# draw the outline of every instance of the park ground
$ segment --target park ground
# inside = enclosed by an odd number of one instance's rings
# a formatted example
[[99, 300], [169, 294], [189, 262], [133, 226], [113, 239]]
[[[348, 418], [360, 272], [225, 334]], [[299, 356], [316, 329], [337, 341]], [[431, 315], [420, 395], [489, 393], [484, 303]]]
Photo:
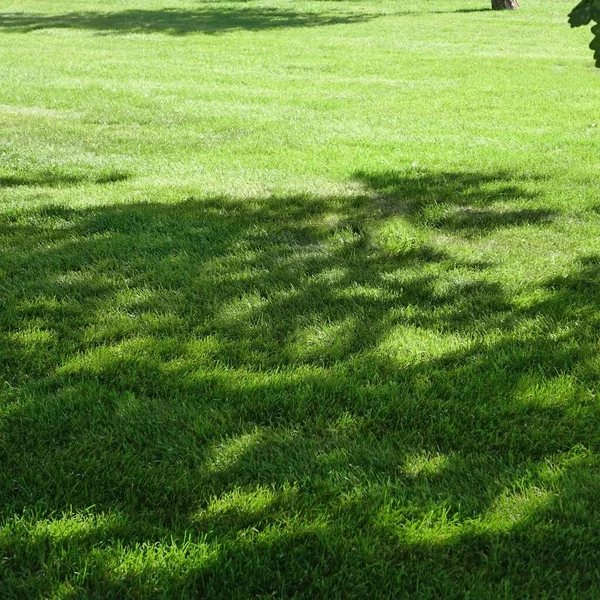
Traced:
[[318, 598], [598, 598], [600, 594], [600, 202], [600, 77], [587, 46], [589, 31], [568, 29], [569, 1], [522, 0], [521, 11], [491, 12], [487, 0], [260, 1], [4, 0], [0, 12], [0, 592], [1, 599]]

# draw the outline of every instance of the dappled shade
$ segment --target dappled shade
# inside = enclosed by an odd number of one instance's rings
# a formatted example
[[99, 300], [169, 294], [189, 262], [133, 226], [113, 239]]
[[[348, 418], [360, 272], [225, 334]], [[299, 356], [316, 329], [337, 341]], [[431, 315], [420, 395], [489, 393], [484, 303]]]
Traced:
[[[18, 580], [20, 559], [37, 560], [41, 571], [21, 584], [50, 595], [61, 583], [44, 577], [43, 564], [66, 549], [77, 557], [71, 569], [93, 571], [94, 593], [117, 597], [126, 590], [159, 596], [162, 590], [224, 594], [236, 585], [235, 573], [250, 572], [248, 595], [270, 594], [283, 586], [313, 597], [335, 585], [340, 596], [402, 590], [432, 597], [440, 586], [471, 582], [466, 566], [487, 572], [488, 591], [507, 579], [503, 564], [511, 561], [510, 583], [525, 589], [544, 578], [586, 580], [575, 558], [582, 539], [578, 514], [597, 500], [600, 489], [588, 450], [597, 438], [598, 409], [588, 390], [597, 388], [597, 345], [600, 256], [587, 256], [565, 277], [543, 280], [527, 304], [503, 284], [490, 262], [462, 260], [427, 237], [428, 231], [467, 241], [506, 228], [548, 227], [556, 214], [531, 206], [537, 196], [507, 173], [392, 172], [355, 174], [365, 193], [354, 197], [270, 197], [249, 202], [227, 197], [112, 206], [17, 208], [0, 216], [2, 291], [0, 340], [3, 416], [0, 426], [0, 503], [3, 519], [17, 517], [0, 538], [0, 581]], [[120, 552], [162, 541], [174, 554], [196, 557], [179, 570], [161, 560], [132, 579], [119, 576]], [[426, 523], [441, 521], [449, 527], [445, 541], [428, 542]], [[569, 497], [572, 478], [588, 481], [587, 496]], [[391, 219], [407, 225], [386, 238], [376, 235]], [[511, 528], [500, 517], [504, 506], [517, 507]], [[69, 522], [79, 519], [87, 527], [70, 536]], [[558, 475], [548, 467], [555, 460], [564, 461]], [[417, 341], [422, 351], [409, 350], [404, 340]], [[536, 496], [536, 489], [550, 487], [555, 493]], [[495, 560], [501, 544], [504, 563]]]
[[104, 184], [113, 183], [127, 180], [130, 176], [127, 172], [115, 169], [107, 169], [91, 174], [83, 170], [76, 172], [58, 169], [29, 170], [13, 173], [6, 175], [0, 175], [0, 189], [4, 188], [21, 187], [62, 187], [87, 183]]
[[55, 15], [23, 13], [0, 13], [0, 31], [26, 32], [43, 29], [62, 28], [88, 29], [106, 32], [159, 33], [178, 35], [197, 33], [213, 34], [236, 30], [260, 30], [285, 27], [310, 27], [350, 23], [370, 20], [373, 16], [357, 13], [339, 13], [328, 15], [317, 13], [304, 13], [277, 8], [261, 7], [214, 7], [191, 10], [175, 8], [154, 9], [132, 9], [115, 12], [73, 12]]

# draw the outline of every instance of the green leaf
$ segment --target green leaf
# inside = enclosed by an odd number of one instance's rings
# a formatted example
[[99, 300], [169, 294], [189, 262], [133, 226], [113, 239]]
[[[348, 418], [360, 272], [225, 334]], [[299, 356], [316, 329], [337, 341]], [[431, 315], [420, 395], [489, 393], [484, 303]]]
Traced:
[[596, 0], [582, 0], [571, 12], [569, 15], [569, 23], [571, 27], [578, 27], [589, 24], [594, 19], [594, 13], [598, 10], [595, 5]]
[[594, 52], [594, 56], [595, 62], [596, 67], [600, 67], [600, 24], [596, 24], [591, 28], [592, 34], [595, 36], [589, 46]]

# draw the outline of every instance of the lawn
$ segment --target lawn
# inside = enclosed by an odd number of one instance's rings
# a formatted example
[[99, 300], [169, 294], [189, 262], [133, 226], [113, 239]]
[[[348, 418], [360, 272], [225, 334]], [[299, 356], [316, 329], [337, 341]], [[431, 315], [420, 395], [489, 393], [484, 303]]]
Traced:
[[600, 158], [599, 76], [587, 46], [590, 34], [566, 25], [572, 1], [523, 0], [520, 11], [487, 11], [489, 0], [298, 0], [210, 2], [179, 0], [4, 0], [0, 19], [0, 599], [341, 598], [599, 598], [600, 592]]

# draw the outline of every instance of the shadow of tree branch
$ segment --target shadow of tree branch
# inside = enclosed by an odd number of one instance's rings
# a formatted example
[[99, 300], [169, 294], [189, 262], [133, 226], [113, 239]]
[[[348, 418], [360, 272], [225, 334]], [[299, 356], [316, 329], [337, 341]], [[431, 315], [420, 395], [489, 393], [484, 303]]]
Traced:
[[[115, 597], [132, 588], [151, 598], [165, 592], [215, 594], [232, 588], [234, 573], [250, 573], [247, 596], [270, 593], [287, 586], [301, 596], [324, 596], [330, 584], [340, 591], [380, 589], [382, 597], [398, 589], [435, 595], [442, 584], [467, 585], [473, 572], [484, 573], [482, 595], [504, 581], [523, 590], [541, 585], [537, 548], [549, 548], [543, 557], [565, 581], [577, 566], [578, 519], [598, 489], [593, 452], [597, 451], [596, 369], [600, 258], [587, 255], [565, 276], [540, 283], [540, 299], [523, 308], [493, 275], [492, 264], [460, 260], [419, 233], [411, 243], [381, 247], [370, 231], [393, 220], [460, 239], [511, 227], [547, 226], [556, 213], [527, 206], [538, 196], [507, 173], [356, 173], [365, 190], [360, 197], [278, 197], [245, 202], [233, 198], [189, 199], [177, 204], [137, 204], [87, 208], [17, 209], [0, 217], [0, 239], [9, 251], [1, 257], [0, 343], [3, 414], [0, 424], [0, 516], [8, 524], [0, 543], [5, 582], [25, 577], [27, 589], [49, 594], [63, 581], [20, 573], [17, 565], [34, 556], [40, 568], [75, 548], [89, 574], [81, 589]], [[158, 561], [150, 572], [126, 572], [118, 565], [124, 551], [150, 551], [158, 542], [195, 558], [177, 573]], [[53, 537], [48, 522], [88, 519], [87, 533]], [[456, 533], [444, 541], [428, 541], [426, 523], [456, 523]], [[525, 507], [510, 529], [496, 530], [504, 502]], [[589, 479], [589, 496], [573, 499], [569, 479]], [[556, 474], [547, 465], [584, 448]], [[30, 538], [31, 523], [46, 533]], [[578, 590], [593, 584], [582, 576]], [[535, 489], [551, 490], [538, 499]], [[518, 565], [507, 576], [506, 563]], [[442, 579], [428, 577], [434, 567]]]
[[183, 35], [196, 33], [215, 34], [238, 30], [246, 30], [253, 31], [276, 28], [305, 27], [325, 26], [360, 22], [372, 19], [373, 15], [363, 15], [358, 13], [325, 15], [317, 13], [302, 13], [277, 8], [255, 7], [234, 8], [228, 7], [209, 7], [201, 9], [191, 10], [171, 8], [153, 10], [145, 9], [132, 9], [116, 12], [74, 12], [57, 15], [50, 15], [26, 13], [0, 13], [0, 31], [25, 33], [41, 29], [57, 28], [62, 29], [66, 28], [85, 29], [111, 33], [161, 33], [175, 35]]

